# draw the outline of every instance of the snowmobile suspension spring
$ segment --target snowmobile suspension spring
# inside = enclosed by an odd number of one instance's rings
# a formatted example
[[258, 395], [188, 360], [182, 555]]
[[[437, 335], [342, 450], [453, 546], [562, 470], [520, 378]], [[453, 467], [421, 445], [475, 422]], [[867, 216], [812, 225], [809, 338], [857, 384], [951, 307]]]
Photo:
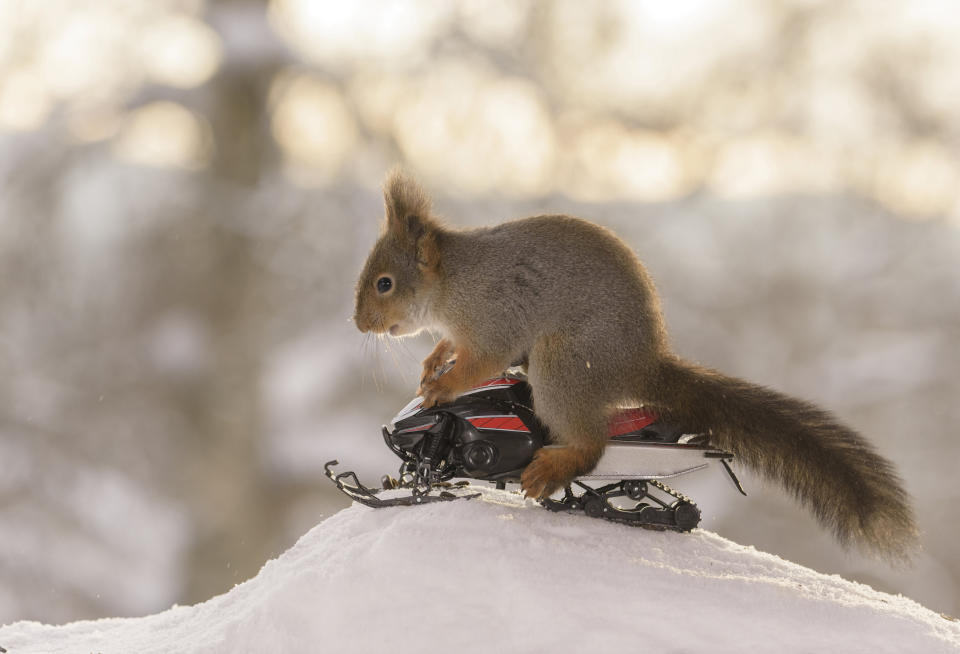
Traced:
[[428, 432], [426, 435], [423, 451], [423, 460], [426, 461], [433, 462], [434, 459], [439, 450], [441, 441], [441, 437], [437, 435]]

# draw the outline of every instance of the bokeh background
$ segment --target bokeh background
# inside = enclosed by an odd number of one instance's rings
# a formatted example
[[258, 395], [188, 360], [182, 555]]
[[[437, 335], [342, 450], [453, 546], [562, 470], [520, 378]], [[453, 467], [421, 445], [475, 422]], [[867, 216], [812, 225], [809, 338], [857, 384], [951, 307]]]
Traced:
[[841, 0], [536, 1], [530, 0], [313, 1], [309, 0], [0, 0], [0, 622], [140, 615], [208, 598], [243, 580], [346, 502], [322, 476], [322, 462], [336, 457], [374, 482], [399, 463], [382, 445], [378, 429], [411, 397], [430, 338], [367, 345], [351, 323], [354, 279], [379, 228], [383, 173], [400, 161], [434, 193], [439, 212], [455, 225], [478, 225], [547, 210], [578, 214], [613, 228], [635, 248], [658, 282], [676, 349], [693, 360], [819, 402], [868, 435], [898, 465], [915, 500], [926, 545], [912, 569], [897, 570], [843, 551], [780, 491], [743, 472], [750, 497], [740, 498], [716, 470], [677, 484], [704, 508], [704, 527], [789, 559], [913, 597], [939, 612], [960, 613], [960, 551], [957, 547], [960, 375], [960, 10], [952, 0], [902, 3]]

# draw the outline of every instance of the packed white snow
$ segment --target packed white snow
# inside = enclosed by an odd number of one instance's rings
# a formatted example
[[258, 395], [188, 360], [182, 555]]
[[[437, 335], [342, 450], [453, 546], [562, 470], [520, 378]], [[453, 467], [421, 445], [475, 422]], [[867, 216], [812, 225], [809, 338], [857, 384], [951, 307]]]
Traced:
[[700, 530], [685, 534], [638, 529], [584, 517], [550, 513], [511, 493], [489, 489], [479, 499], [380, 510], [355, 505], [323, 521], [282, 556], [267, 563], [254, 578], [209, 601], [147, 617], [76, 622], [58, 627], [24, 621], [0, 628], [0, 644], [12, 654], [202, 652], [206, 654], [328, 652], [578, 652], [648, 651], [653, 652], [925, 652], [960, 652], [960, 624], [904, 598], [813, 571]]

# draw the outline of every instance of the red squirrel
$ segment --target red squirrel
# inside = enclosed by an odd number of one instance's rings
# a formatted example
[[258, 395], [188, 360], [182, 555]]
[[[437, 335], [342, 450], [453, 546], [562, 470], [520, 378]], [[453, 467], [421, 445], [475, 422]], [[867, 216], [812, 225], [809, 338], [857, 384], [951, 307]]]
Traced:
[[424, 362], [420, 390], [425, 407], [447, 402], [520, 360], [525, 361], [533, 395], [533, 408], [559, 446], [540, 449], [522, 474], [521, 487], [528, 497], [545, 498], [595, 466], [607, 442], [607, 417], [616, 406], [644, 404], [692, 433], [707, 433], [713, 446], [730, 451], [747, 466], [780, 483], [816, 516], [841, 541], [893, 560], [907, 558], [919, 540], [909, 500], [891, 463], [880, 455], [868, 441], [826, 411], [802, 400], [687, 362], [671, 352], [660, 304], [650, 277], [632, 250], [609, 230], [582, 219], [564, 215], [541, 215], [474, 229], [458, 230], [445, 226], [433, 215], [430, 198], [416, 182], [397, 170], [388, 176], [384, 190], [386, 217], [382, 233], [370, 253], [357, 284], [354, 322], [360, 331], [405, 336], [427, 329], [441, 338]]

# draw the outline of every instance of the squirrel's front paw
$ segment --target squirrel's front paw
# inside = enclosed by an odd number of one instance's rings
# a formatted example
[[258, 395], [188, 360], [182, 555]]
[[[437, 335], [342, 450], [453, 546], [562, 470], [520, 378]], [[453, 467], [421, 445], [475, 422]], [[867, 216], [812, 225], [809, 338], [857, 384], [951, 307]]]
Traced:
[[455, 389], [451, 388], [445, 381], [443, 375], [438, 378], [432, 379], [424, 379], [421, 383], [418, 394], [424, 397], [422, 404], [423, 408], [428, 408], [451, 401], [457, 397], [460, 393]]
[[447, 372], [452, 368], [453, 364], [450, 358], [453, 354], [452, 345], [445, 339], [440, 341], [432, 352], [423, 362], [422, 372], [420, 381], [421, 387], [426, 383], [435, 380]]
[[428, 384], [435, 382], [454, 367], [456, 360], [446, 360], [438, 359], [435, 361], [425, 361], [420, 381], [421, 388]]

